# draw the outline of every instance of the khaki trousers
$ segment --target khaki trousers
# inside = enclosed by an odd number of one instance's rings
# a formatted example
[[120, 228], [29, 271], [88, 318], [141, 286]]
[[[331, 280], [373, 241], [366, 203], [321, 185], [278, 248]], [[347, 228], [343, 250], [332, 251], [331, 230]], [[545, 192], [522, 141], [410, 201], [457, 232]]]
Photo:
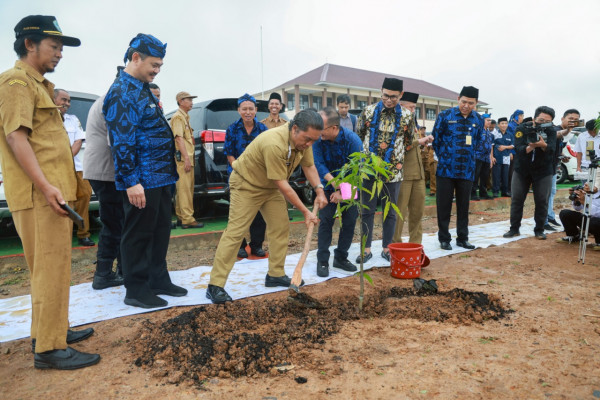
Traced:
[[418, 180], [403, 180], [398, 197], [397, 204], [403, 218], [397, 218], [393, 242], [398, 243], [403, 243], [401, 238], [404, 222], [408, 217], [409, 233], [409, 243], [421, 243], [423, 233], [421, 220], [423, 215], [425, 202], [425, 193], [426, 189], [425, 180], [420, 179]]
[[18, 233], [21, 239], [26, 259], [30, 273], [32, 314], [31, 337], [36, 339], [36, 352], [40, 353], [56, 349], [67, 349], [66, 337], [69, 326], [68, 317], [70, 283], [71, 275], [71, 242], [73, 222], [68, 218], [60, 216], [53, 212], [42, 193], [34, 188], [33, 195], [33, 208], [13, 212], [12, 216]]
[[84, 224], [83, 229], [78, 228], [77, 235], [78, 239], [90, 237], [89, 228], [89, 206], [92, 193], [92, 189], [88, 180], [83, 179], [83, 171], [76, 171], [77, 183], [76, 202], [75, 200], [73, 209], [83, 218]]
[[211, 273], [210, 284], [221, 287], [225, 286], [228, 276], [231, 271], [236, 260], [240, 244], [249, 227], [259, 210], [266, 222], [266, 232], [269, 242], [269, 263], [268, 274], [273, 277], [280, 277], [285, 275], [284, 267], [289, 237], [289, 221], [285, 199], [278, 189], [267, 189], [255, 187], [243, 179], [234, 171], [230, 177], [230, 197], [229, 218], [227, 227], [223, 233], [217, 248]]
[[433, 160], [432, 156], [427, 165], [427, 169], [429, 170], [430, 180], [430, 193], [435, 195], [436, 191], [436, 174], [438, 162]]
[[179, 175], [179, 179], [176, 184], [176, 196], [175, 211], [178, 219], [184, 224], [190, 224], [195, 223], [193, 202], [194, 180], [194, 172], [193, 165], [190, 172], [186, 174], [184, 167], [184, 162], [177, 161], [177, 171]]

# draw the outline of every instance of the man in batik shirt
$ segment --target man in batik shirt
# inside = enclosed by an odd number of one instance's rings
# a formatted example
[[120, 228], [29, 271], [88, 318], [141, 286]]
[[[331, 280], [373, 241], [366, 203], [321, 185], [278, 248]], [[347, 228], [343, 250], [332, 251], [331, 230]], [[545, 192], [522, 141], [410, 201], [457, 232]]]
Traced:
[[[389, 170], [391, 174], [389, 179], [384, 184], [380, 196], [382, 200], [382, 207], [385, 207], [388, 201], [395, 202], [398, 196], [402, 175], [402, 170], [404, 159], [404, 153], [407, 147], [412, 145], [415, 129], [414, 115], [407, 109], [399, 105], [399, 101], [403, 93], [403, 81], [395, 78], [385, 78], [382, 87], [381, 101], [365, 108], [359, 117], [357, 125], [357, 132], [363, 143], [364, 150], [367, 154], [374, 153], [390, 164]], [[361, 192], [363, 203], [368, 207], [362, 210], [363, 231], [367, 236], [364, 254], [360, 254], [355, 262], [360, 263], [361, 257], [364, 263], [372, 258], [371, 247], [373, 225], [378, 196], [372, 196]], [[382, 257], [390, 262], [388, 246], [393, 237], [396, 221], [396, 212], [391, 207], [383, 223]], [[375, 179], [368, 179], [364, 185], [367, 190], [372, 190]]]

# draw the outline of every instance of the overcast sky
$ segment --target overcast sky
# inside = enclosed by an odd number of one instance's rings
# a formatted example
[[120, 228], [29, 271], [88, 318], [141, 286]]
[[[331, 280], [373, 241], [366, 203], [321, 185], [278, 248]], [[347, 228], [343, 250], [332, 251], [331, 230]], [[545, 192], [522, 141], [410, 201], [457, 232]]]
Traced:
[[30, 14], [55, 15], [64, 33], [82, 39], [81, 48], [66, 48], [55, 73], [46, 76], [59, 87], [101, 95], [106, 92], [123, 57], [130, 39], [140, 32], [153, 34], [168, 45], [163, 69], [154, 81], [161, 87], [166, 111], [175, 108], [175, 94], [182, 89], [198, 95], [200, 100], [222, 97], [238, 97], [245, 92], [254, 93], [262, 90], [260, 27], [263, 31], [264, 90], [270, 89], [327, 62], [346, 66], [422, 79], [458, 92], [464, 84], [480, 88], [480, 100], [491, 104], [494, 119], [511, 114], [517, 107], [530, 116], [538, 105], [549, 105], [557, 111], [556, 124], [566, 108], [578, 107], [584, 119], [596, 118], [600, 109], [600, 0], [442, 1], [307, 0], [299, 1], [273, 0], [238, 1], [72, 0], [55, 1], [29, 0], [0, 0], [0, 46], [3, 56], [0, 60], [0, 70], [6, 70], [14, 64], [14, 27], [21, 18]]

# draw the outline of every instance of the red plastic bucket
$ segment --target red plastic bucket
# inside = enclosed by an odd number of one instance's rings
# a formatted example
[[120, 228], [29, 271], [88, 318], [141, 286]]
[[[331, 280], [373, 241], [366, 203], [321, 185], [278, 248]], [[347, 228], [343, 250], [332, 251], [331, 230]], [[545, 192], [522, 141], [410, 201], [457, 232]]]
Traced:
[[390, 243], [388, 247], [391, 257], [391, 276], [400, 279], [412, 279], [420, 277], [421, 269], [429, 265], [430, 261], [428, 257], [424, 253], [422, 244], [412, 243]]

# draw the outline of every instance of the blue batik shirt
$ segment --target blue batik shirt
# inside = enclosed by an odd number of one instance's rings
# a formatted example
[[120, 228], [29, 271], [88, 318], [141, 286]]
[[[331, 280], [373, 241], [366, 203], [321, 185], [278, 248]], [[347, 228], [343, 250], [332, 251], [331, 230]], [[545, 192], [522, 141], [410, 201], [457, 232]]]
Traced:
[[486, 163], [490, 163], [490, 156], [494, 139], [494, 136], [492, 132], [484, 128], [482, 135], [482, 139], [479, 144], [475, 150], [475, 156], [476, 160], [481, 161]]
[[503, 164], [507, 165], [510, 164], [510, 157], [511, 153], [514, 153], [514, 149], [506, 149], [502, 151], [498, 150], [498, 147], [502, 145], [505, 146], [510, 146], [515, 144], [514, 136], [507, 130], [506, 132], [494, 140], [494, 157], [498, 165]]
[[[254, 129], [248, 134], [244, 126], [242, 117], [239, 120], [229, 126], [226, 131], [226, 135], [224, 145], [224, 154], [227, 156], [232, 156], [236, 159], [240, 157], [240, 156], [250, 143], [261, 133], [268, 130], [267, 126], [260, 122], [254, 117]], [[232, 171], [232, 166], [228, 162], [227, 171], [230, 175]]]
[[348, 161], [349, 155], [356, 152], [360, 152], [364, 149], [362, 142], [358, 135], [352, 131], [340, 126], [338, 135], [334, 141], [324, 140], [321, 138], [313, 143], [313, 154], [315, 165], [322, 183], [325, 187], [325, 191], [333, 191], [332, 187], [327, 185], [327, 180], [323, 177], [329, 173], [335, 177], [338, 175], [339, 171]]
[[117, 190], [125, 190], [140, 183], [146, 189], [168, 186], [176, 182], [178, 178], [175, 161], [175, 155], [174, 136], [155, 98], [150, 91], [148, 85], [121, 70], [107, 93], [103, 106], [103, 112], [106, 121], [115, 168], [115, 182]]
[[[473, 180], [475, 169], [475, 150], [482, 139], [483, 132], [484, 120], [479, 114], [474, 111], [466, 118], [462, 116], [458, 106], [440, 112], [436, 120], [432, 133], [434, 140], [432, 144], [435, 152], [438, 158], [437, 176], [458, 179]], [[467, 136], [471, 136], [471, 144], [467, 144]]]

